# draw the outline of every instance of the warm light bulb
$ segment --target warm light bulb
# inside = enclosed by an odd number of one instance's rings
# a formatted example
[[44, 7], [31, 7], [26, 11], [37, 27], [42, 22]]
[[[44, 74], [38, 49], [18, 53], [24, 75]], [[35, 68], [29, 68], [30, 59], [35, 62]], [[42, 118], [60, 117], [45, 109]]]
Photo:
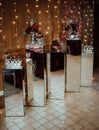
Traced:
[[80, 11], [78, 13], [80, 16]]
[[73, 10], [72, 10], [69, 12], [73, 13]]
[[27, 13], [31, 12], [29, 11], [31, 10], [27, 9]]
[[90, 14], [91, 18], [93, 15], [94, 14]]
[[38, 11], [38, 14], [41, 14], [41, 11]]
[[28, 4], [26, 2], [26, 7], [28, 7]]
[[87, 42], [86, 38], [84, 41]]
[[16, 5], [16, 2], [15, 2], [12, 4]]
[[4, 35], [3, 37], [4, 41], [6, 38]]
[[48, 5], [48, 9], [50, 6], [51, 5]]
[[59, 16], [55, 15], [55, 19], [56, 18]]
[[59, 5], [60, 1], [60, 0], [58, 0], [57, 2]]
[[50, 11], [46, 10], [46, 14], [47, 13]]
[[47, 27], [48, 30], [50, 30], [50, 27]]
[[20, 47], [20, 45], [17, 45], [18, 50]]
[[16, 12], [16, 9], [14, 9], [14, 12]]
[[28, 21], [27, 21], [24, 23], [28, 24]]
[[88, 21], [87, 23], [86, 23], [88, 27], [89, 25]]
[[0, 21], [1, 20], [4, 18], [0, 17]]
[[35, 5], [36, 8], [40, 7], [38, 6], [40, 5]]
[[19, 36], [17, 35], [19, 34], [15, 34], [15, 37]]
[[47, 30], [45, 34], [47, 35], [49, 32]]
[[65, 31], [65, 30], [63, 30], [62, 32], [64, 35]]
[[39, 30], [41, 30], [41, 27], [39, 27]]
[[17, 23], [14, 21], [12, 21], [13, 26], [15, 24]]
[[89, 30], [92, 31], [92, 29]]
[[39, 25], [42, 25], [41, 21], [40, 23], [39, 21]]
[[15, 18], [18, 19], [18, 16], [16, 14]]
[[55, 9], [57, 9], [57, 6], [54, 6]]
[[2, 31], [4, 30], [0, 30], [0, 33], [4, 32]]

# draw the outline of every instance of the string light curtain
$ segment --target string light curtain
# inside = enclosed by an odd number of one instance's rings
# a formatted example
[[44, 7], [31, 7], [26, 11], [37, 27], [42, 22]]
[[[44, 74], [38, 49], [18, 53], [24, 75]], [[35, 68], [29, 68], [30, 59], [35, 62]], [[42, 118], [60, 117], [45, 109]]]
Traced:
[[82, 15], [83, 13], [82, 18], [83, 19], [82, 22], [83, 22], [82, 25], [82, 31], [83, 33], [82, 38], [83, 44], [89, 44], [90, 45], [91, 44], [92, 46], [93, 42], [93, 35], [94, 21], [94, 0], [85, 0], [87, 1], [82, 1]]
[[3, 15], [2, 4], [2, 0], [0, 3], [0, 49], [3, 45], [3, 37], [1, 36], [3, 36], [2, 32], [3, 34]]
[[70, 1], [66, 0], [63, 0], [62, 6], [61, 17], [62, 17], [61, 24], [62, 24], [61, 29], [62, 27], [61, 34], [61, 40], [66, 43], [66, 38], [67, 40], [68, 36], [66, 32], [66, 24], [71, 23], [69, 22], [74, 23], [76, 23], [74, 22], [78, 23], [78, 28], [79, 26], [78, 30], [79, 34], [78, 33], [79, 38], [81, 38], [83, 44], [93, 44], [93, 34], [94, 18], [94, 0], [68, 0]]
[[64, 0], [62, 4], [62, 8], [61, 11], [62, 9], [61, 14], [61, 25], [62, 23], [61, 29], [62, 27], [61, 34], [61, 40], [64, 42], [66, 42], [66, 38], [68, 38], [68, 34], [66, 32], [66, 25], [70, 24], [71, 23], [78, 24], [78, 27], [79, 37], [81, 37], [81, 34], [82, 30], [81, 32], [82, 26], [82, 10], [81, 12], [82, 8], [82, 5], [81, 0], [71, 0], [67, 1], [69, 0]]
[[[78, 22], [79, 26], [79, 36], [85, 44], [92, 44], [93, 42], [93, 18], [94, 20], [93, 11], [94, 4], [93, 0], [83, 0], [85, 1], [79, 0], [53, 0], [48, 0], [44, 1], [40, 0], [26, 0], [22, 1], [14, 0], [3, 0], [2, 2], [3, 6], [3, 10], [4, 12], [2, 18], [0, 18], [0, 24], [2, 20], [3, 17], [3, 22], [4, 24], [3, 29], [3, 40], [5, 44], [5, 49], [24, 47], [28, 42], [30, 39], [28, 34], [28, 36], [24, 36], [23, 33], [28, 26], [31, 18], [36, 21], [39, 25], [39, 28], [41, 32], [45, 37], [45, 44], [46, 44], [50, 45], [53, 39], [56, 38], [61, 38], [62, 41], [66, 42], [66, 32], [65, 27], [69, 20], [75, 21]], [[28, 41], [23, 39], [27, 39], [28, 37]]]
[[[3, 77], [2, 77], [2, 71], [4, 69], [4, 55], [3, 55], [4, 53], [3, 53], [3, 49], [4, 49], [4, 39], [3, 40], [4, 36], [3, 36], [3, 4], [2, 4], [2, 0], [0, 0], [0, 90], [3, 93]], [[0, 105], [2, 108], [4, 104], [3, 103], [2, 101]], [[2, 95], [0, 95], [0, 98], [3, 97], [3, 94]], [[3, 100], [3, 101], [5, 101]], [[2, 98], [3, 99], [3, 98]]]

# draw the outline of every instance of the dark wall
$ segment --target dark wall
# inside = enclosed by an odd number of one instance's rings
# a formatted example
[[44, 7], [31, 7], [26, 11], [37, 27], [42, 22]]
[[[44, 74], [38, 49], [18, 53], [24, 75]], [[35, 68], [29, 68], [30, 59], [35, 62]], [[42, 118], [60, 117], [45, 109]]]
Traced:
[[99, 68], [99, 3], [97, 4], [95, 4], [94, 18], [94, 68]]

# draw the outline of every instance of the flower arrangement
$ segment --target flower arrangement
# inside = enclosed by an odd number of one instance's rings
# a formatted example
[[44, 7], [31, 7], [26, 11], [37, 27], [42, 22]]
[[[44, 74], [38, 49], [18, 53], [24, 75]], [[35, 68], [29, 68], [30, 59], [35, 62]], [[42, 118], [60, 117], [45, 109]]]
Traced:
[[67, 38], [73, 39], [74, 38], [78, 38], [78, 27], [79, 29], [78, 21], [77, 20], [73, 21], [69, 19], [68, 21], [67, 19], [67, 25], [66, 23], [65, 29], [67, 36]]
[[70, 24], [66, 26], [66, 31], [72, 30], [73, 31], [78, 31], [78, 24], [74, 22], [75, 23], [70, 23]]
[[31, 43], [34, 44], [43, 44], [44, 43], [44, 39], [43, 35], [39, 30], [39, 26], [36, 21], [35, 21], [32, 19], [31, 18], [29, 25], [26, 29], [24, 33], [24, 35], [29, 34], [31, 35]]
[[27, 34], [31, 34], [33, 32], [39, 32], [39, 26], [36, 21], [35, 23], [31, 18], [30, 25], [26, 28], [25, 33]]

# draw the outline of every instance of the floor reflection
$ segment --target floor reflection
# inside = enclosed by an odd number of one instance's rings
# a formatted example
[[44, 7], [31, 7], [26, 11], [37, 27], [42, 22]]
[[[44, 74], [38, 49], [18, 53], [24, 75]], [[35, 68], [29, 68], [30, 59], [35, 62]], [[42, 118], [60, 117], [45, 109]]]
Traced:
[[41, 107], [39, 106], [44, 106], [45, 102], [44, 104], [44, 80], [43, 80], [39, 78], [35, 78], [35, 80], [33, 82], [33, 98], [28, 104], [31, 106], [36, 106]]
[[11, 95], [4, 94], [6, 95], [5, 100], [5, 106], [6, 116], [24, 116], [24, 110], [23, 97], [23, 91], [21, 90], [20, 92], [19, 90], [17, 91]]
[[64, 74], [64, 70], [57, 70], [59, 71], [55, 71], [50, 73], [51, 77], [50, 83], [51, 81], [50, 85], [51, 91], [49, 98], [54, 99], [64, 99], [65, 83], [64, 79], [65, 80]]
[[68, 53], [67, 58], [67, 70], [66, 85], [66, 90], [69, 91], [75, 91], [76, 92], [80, 90], [80, 83], [81, 69], [81, 56], [80, 55], [74, 56], [76, 55], [69, 55]]

